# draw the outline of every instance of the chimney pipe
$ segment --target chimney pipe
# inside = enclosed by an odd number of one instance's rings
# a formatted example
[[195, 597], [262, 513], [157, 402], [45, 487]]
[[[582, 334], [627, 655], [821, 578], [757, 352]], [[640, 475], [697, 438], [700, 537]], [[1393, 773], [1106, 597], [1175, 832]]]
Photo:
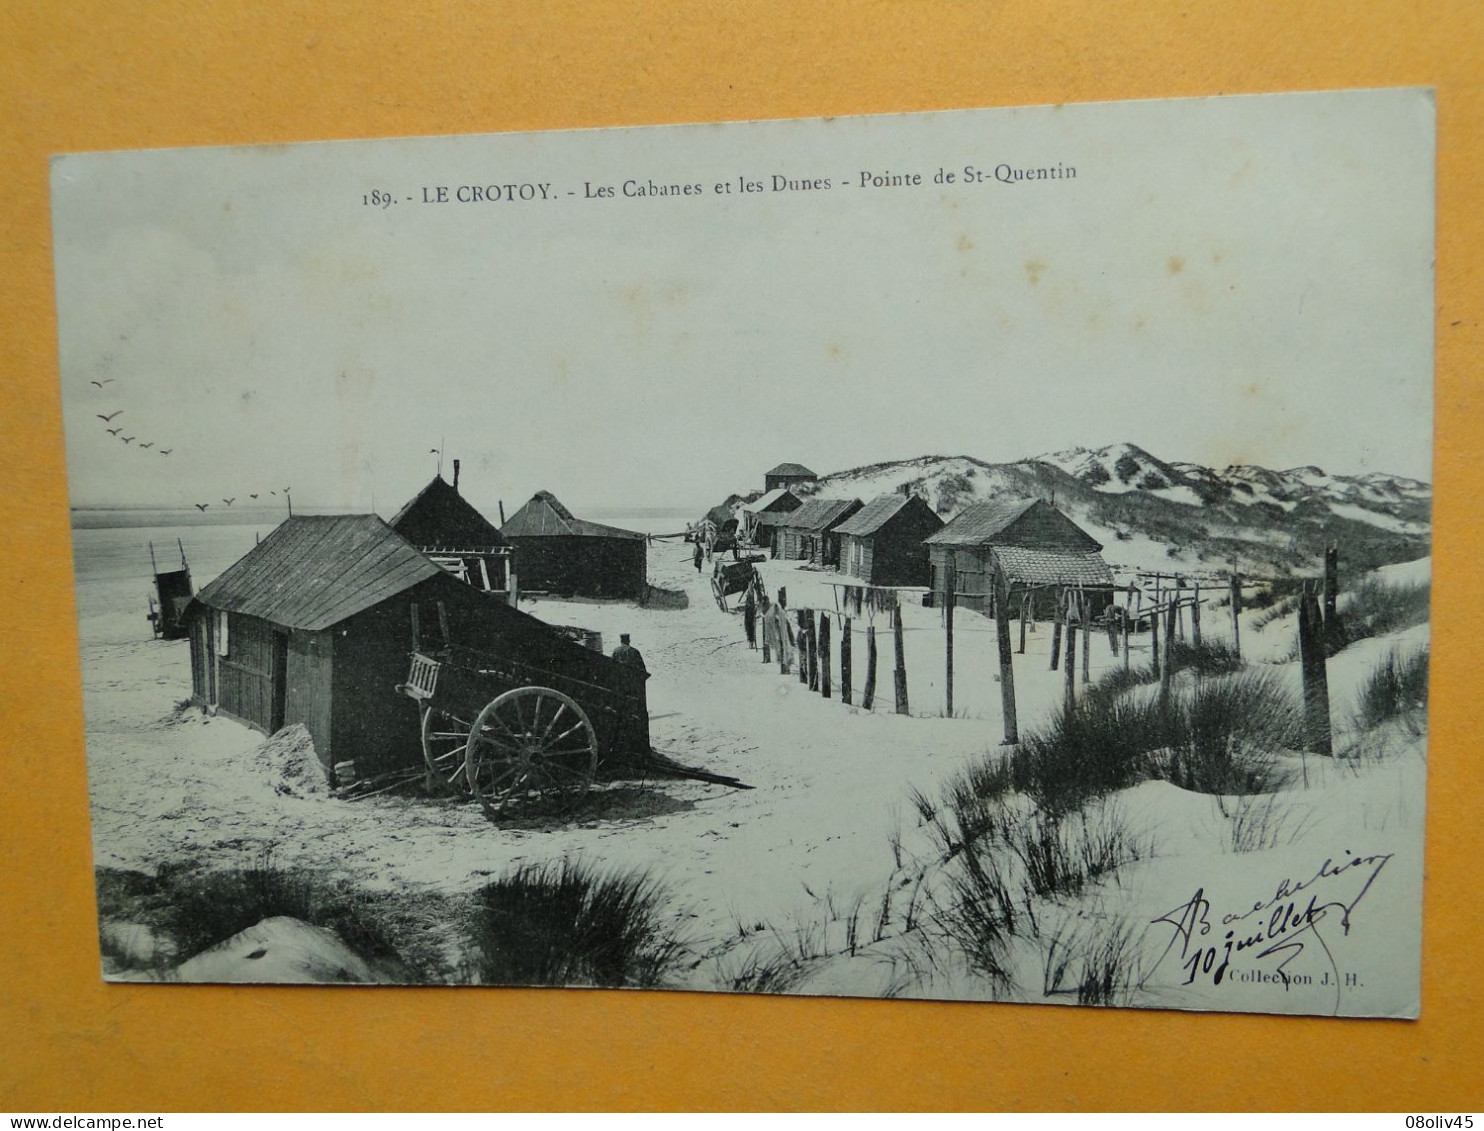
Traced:
[[506, 522], [504, 509], [503, 506], [503, 499], [498, 500], [498, 508], [502, 527]]
[[453, 480], [452, 485], [456, 492], [459, 486], [460, 466], [460, 459], [453, 459]]

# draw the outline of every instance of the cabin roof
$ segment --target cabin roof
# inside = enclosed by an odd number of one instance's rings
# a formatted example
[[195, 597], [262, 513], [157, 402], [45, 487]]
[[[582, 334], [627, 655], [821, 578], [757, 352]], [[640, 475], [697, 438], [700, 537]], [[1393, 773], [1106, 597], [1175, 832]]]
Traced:
[[313, 631], [324, 629], [375, 605], [443, 571], [374, 514], [323, 516], [297, 516], [287, 519], [255, 547], [199, 592], [197, 600], [210, 607], [255, 616], [282, 626]]
[[794, 495], [788, 487], [780, 487], [767, 492], [755, 500], [740, 504], [740, 509], [747, 512], [760, 514], [768, 511], [785, 498], [793, 500], [793, 505], [795, 509], [800, 501], [798, 496]]
[[1074, 585], [1081, 584], [1104, 585], [1113, 583], [1113, 576], [1109, 567], [1097, 551], [1080, 552], [1019, 546], [996, 546], [993, 551], [1010, 582], [1028, 585]]
[[916, 496], [897, 492], [879, 496], [867, 503], [857, 512], [835, 528], [835, 533], [863, 537], [873, 535], [892, 518], [911, 503]]
[[464, 548], [502, 547], [508, 544], [496, 527], [439, 474], [402, 507], [389, 522], [392, 527], [417, 545], [444, 546], [460, 545]]
[[779, 525], [809, 531], [827, 530], [862, 506], [859, 500], [811, 499], [798, 508], [784, 514]]
[[538, 492], [504, 524], [500, 532], [506, 537], [544, 537], [567, 536], [633, 539], [645, 539], [645, 534], [576, 518], [548, 490]]
[[[1010, 542], [1033, 545], [1045, 541], [1050, 530], [1059, 530], [1066, 533], [1086, 551], [1101, 550], [1101, 545], [1060, 511], [1039, 499], [1009, 499], [1005, 500], [989, 500], [971, 505], [950, 522], [925, 540], [928, 545], [961, 547], [998, 546]], [[1015, 531], [1011, 530], [1032, 511], [1039, 512], [1036, 523]]]
[[764, 474], [768, 476], [806, 476], [812, 478], [817, 478], [817, 474], [803, 465], [796, 463], [781, 463]]

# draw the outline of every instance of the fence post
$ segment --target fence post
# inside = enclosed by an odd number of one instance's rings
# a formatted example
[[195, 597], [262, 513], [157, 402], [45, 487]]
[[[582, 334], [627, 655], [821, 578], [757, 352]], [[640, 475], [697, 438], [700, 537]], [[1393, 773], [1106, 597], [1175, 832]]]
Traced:
[[869, 711], [873, 708], [877, 669], [877, 654], [876, 629], [874, 623], [869, 623], [867, 631], [867, 665], [865, 683], [863, 690], [862, 705], [863, 709]]
[[819, 619], [819, 645], [818, 649], [819, 671], [819, 689], [823, 698], [827, 699], [831, 698], [831, 624], [828, 614], [821, 613]]
[[761, 658], [763, 663], [767, 664], [771, 663], [771, 654], [770, 645], [772, 640], [773, 620], [771, 607], [762, 607], [760, 611], [760, 630]]
[[1120, 618], [1122, 641], [1121, 640], [1122, 649], [1123, 667], [1126, 672], [1130, 669], [1130, 615], [1126, 606], [1120, 606]]
[[[1174, 652], [1175, 626], [1178, 603], [1172, 602], [1170, 606], [1163, 614], [1166, 619], [1164, 639], [1164, 653], [1161, 668], [1159, 698], [1161, 711], [1167, 711], [1174, 672]], [[1156, 611], [1156, 617], [1161, 615]]]
[[1049, 667], [1051, 671], [1057, 671], [1062, 644], [1065, 596], [1064, 590], [1055, 597], [1053, 613], [1053, 633]]
[[1202, 640], [1200, 618], [1200, 589], [1199, 580], [1194, 583], [1194, 595], [1191, 610], [1191, 637], [1194, 648], [1198, 650], [1201, 648]]
[[950, 565], [945, 573], [944, 607], [945, 629], [946, 704], [945, 711], [947, 717], [952, 718], [954, 711], [954, 616], [956, 576], [954, 568]]
[[1079, 616], [1082, 622], [1082, 681], [1084, 685], [1090, 682], [1090, 650], [1091, 628], [1090, 601], [1085, 593], [1079, 591]]
[[1341, 624], [1337, 614], [1337, 600], [1339, 587], [1338, 568], [1338, 548], [1332, 545], [1325, 551], [1323, 623], [1325, 655], [1332, 655], [1342, 647], [1344, 642], [1341, 633]]
[[1327, 755], [1333, 754], [1323, 628], [1318, 602], [1313, 593], [1306, 588], [1300, 597], [1299, 624], [1306, 744], [1311, 752]]
[[905, 715], [909, 713], [907, 674], [905, 664], [902, 617], [899, 604], [893, 604], [893, 624], [895, 663], [894, 677], [896, 708], [896, 713]]
[[1240, 575], [1234, 570], [1230, 578], [1229, 593], [1231, 612], [1234, 651], [1237, 658], [1241, 658], [1239, 615], [1241, 611], [1241, 592]]
[[1031, 600], [1031, 594], [1022, 594], [1019, 610], [1019, 641], [1017, 654], [1025, 654], [1026, 648], [1028, 607]]
[[1160, 622], [1161, 612], [1156, 598], [1151, 610], [1150, 626], [1151, 638], [1151, 673], [1157, 677], [1161, 675], [1162, 668], [1161, 657], [1161, 627]]
[[850, 706], [852, 702], [852, 621], [848, 615], [842, 617], [841, 651], [840, 662], [841, 669], [840, 690], [841, 702]]
[[781, 587], [778, 592], [778, 598], [774, 608], [776, 639], [780, 674], [786, 675], [790, 674], [791, 651], [790, 628], [787, 617], [786, 600], [786, 589]]
[[797, 636], [798, 672], [799, 681], [806, 686], [810, 685], [810, 670], [812, 666], [812, 658], [805, 610], [797, 610], [796, 614], [798, 630]]
[[996, 628], [997, 632], [1004, 735], [1002, 745], [1018, 744], [1018, 726], [1009, 622], [1011, 593], [1008, 579], [996, 561], [993, 576], [996, 593]]
[[1075, 666], [1076, 644], [1076, 626], [1071, 614], [1072, 591], [1068, 590], [1063, 595], [1065, 626], [1066, 653], [1064, 666], [1064, 706], [1069, 715], [1075, 707]]

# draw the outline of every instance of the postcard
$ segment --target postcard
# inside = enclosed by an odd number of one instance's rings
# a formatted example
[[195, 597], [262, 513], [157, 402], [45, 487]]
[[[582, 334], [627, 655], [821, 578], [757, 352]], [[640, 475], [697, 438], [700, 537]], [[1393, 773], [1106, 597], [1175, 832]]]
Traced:
[[1431, 92], [1403, 89], [989, 109], [869, 117], [62, 155], [51, 173], [60, 346], [102, 972], [119, 981], [630, 987], [1410, 1018], [1419, 1014], [1430, 584], [1435, 130]]

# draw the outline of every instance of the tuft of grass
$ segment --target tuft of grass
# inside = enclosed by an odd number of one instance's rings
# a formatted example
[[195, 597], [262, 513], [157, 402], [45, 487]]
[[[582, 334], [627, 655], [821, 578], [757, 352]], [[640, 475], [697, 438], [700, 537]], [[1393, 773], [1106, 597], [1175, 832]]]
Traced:
[[1425, 717], [1428, 695], [1430, 648], [1425, 647], [1406, 655], [1399, 649], [1393, 649], [1368, 676], [1360, 691], [1357, 718], [1358, 726], [1370, 730], [1397, 717], [1414, 723]]
[[1297, 816], [1293, 808], [1279, 792], [1265, 795], [1241, 795], [1231, 798], [1215, 797], [1216, 810], [1226, 822], [1224, 848], [1233, 853], [1265, 851], [1286, 843], [1291, 844], [1300, 837], [1308, 826], [1312, 813]]
[[1341, 595], [1338, 608], [1338, 623], [1330, 637], [1331, 652], [1360, 640], [1384, 635], [1427, 622], [1430, 610], [1430, 582], [1408, 583], [1389, 583], [1374, 577], [1367, 577], [1357, 587]]
[[642, 872], [601, 874], [567, 858], [559, 863], [527, 864], [482, 887], [473, 897], [467, 927], [473, 953], [469, 972], [480, 983], [505, 985], [651, 987], [663, 984], [677, 969], [688, 950], [664, 920], [665, 892]]
[[1062, 711], [1046, 729], [1029, 733], [1010, 757], [1010, 776], [1014, 789], [1031, 797], [1044, 810], [1054, 815], [1073, 811], [1091, 799], [1132, 786], [1148, 777], [1149, 753], [1163, 745], [1166, 724], [1156, 703], [1109, 695], [1088, 695], [1071, 712]]
[[393, 980], [404, 982], [443, 981], [449, 970], [436, 929], [437, 909], [427, 906], [428, 899], [368, 892], [311, 870], [283, 868], [274, 861], [271, 848], [248, 868], [209, 871], [187, 864], [165, 865], [155, 876], [101, 868], [96, 870], [100, 921], [127, 919], [146, 925], [159, 941], [159, 957], [150, 966], [184, 961], [271, 917], [288, 916], [332, 931], [352, 950]]
[[1219, 795], [1243, 795], [1274, 792], [1285, 784], [1287, 775], [1278, 767], [1275, 755], [1279, 750], [1295, 748], [1301, 744], [1303, 719], [1299, 706], [1287, 692], [1276, 673], [1264, 671], [1204, 682], [1180, 696], [1177, 706], [1167, 717], [1166, 743], [1154, 761], [1156, 775], [1186, 790]]
[[1204, 638], [1199, 644], [1186, 640], [1174, 641], [1171, 651], [1174, 671], [1191, 670], [1204, 677], [1230, 674], [1241, 670], [1245, 665], [1239, 653], [1229, 644], [1222, 640]]
[[1079, 1005], [1126, 1005], [1139, 978], [1137, 941], [1133, 926], [1124, 920], [1095, 921], [1080, 928], [1064, 922], [1047, 940], [1043, 962], [1043, 995], [1049, 997], [1075, 994]]

